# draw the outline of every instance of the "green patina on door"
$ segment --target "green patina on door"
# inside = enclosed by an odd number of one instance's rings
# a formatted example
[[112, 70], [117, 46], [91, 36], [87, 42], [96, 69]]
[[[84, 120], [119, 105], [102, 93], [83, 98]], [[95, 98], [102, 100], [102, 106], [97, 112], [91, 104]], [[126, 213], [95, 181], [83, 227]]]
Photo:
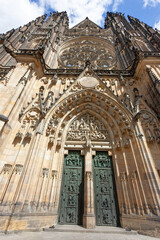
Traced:
[[64, 163], [64, 167], [62, 180], [61, 193], [60, 201], [59, 216], [59, 223], [62, 224], [75, 224], [82, 225], [83, 211], [83, 197], [84, 187], [83, 174], [84, 170], [83, 168], [84, 164], [84, 160], [83, 156], [80, 155], [80, 151], [69, 151], [69, 155], [65, 156]]
[[97, 225], [104, 225], [117, 226], [116, 201], [116, 195], [114, 182], [113, 175], [112, 160], [110, 156], [109, 157], [107, 152], [103, 152], [97, 151], [96, 156], [95, 155], [93, 160], [94, 174], [94, 181], [95, 201], [96, 222]]

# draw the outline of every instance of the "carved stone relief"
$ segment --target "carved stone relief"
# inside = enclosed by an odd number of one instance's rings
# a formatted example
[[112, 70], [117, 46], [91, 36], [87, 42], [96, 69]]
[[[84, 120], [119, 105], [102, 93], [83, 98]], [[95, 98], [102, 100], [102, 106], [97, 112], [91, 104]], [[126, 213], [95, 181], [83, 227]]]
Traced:
[[142, 113], [140, 118], [143, 125], [149, 126], [150, 125], [156, 125], [156, 122], [154, 117], [152, 117], [154, 116], [148, 113], [149, 112], [145, 112], [143, 113]]
[[87, 136], [93, 141], [109, 141], [109, 138], [108, 133], [103, 123], [94, 116], [90, 115], [92, 114], [87, 113], [74, 121], [71, 125], [68, 131], [67, 136], [67, 140], [70, 141], [85, 141]]

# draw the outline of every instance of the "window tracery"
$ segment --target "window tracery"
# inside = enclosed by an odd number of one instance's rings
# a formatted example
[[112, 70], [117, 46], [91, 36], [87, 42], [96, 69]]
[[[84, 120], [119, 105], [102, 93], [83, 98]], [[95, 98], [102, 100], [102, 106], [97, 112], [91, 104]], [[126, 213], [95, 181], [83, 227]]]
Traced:
[[59, 60], [58, 58], [59, 64], [60, 66], [70, 68], [84, 68], [85, 66], [86, 61], [88, 60], [91, 62], [91, 66], [95, 68], [96, 69], [110, 69], [114, 67], [116, 63], [116, 60], [114, 50], [112, 46], [106, 42], [101, 40], [101, 41], [94, 39], [94, 41], [89, 39], [83, 39], [83, 38], [80, 40], [76, 40], [63, 46], [59, 54]]

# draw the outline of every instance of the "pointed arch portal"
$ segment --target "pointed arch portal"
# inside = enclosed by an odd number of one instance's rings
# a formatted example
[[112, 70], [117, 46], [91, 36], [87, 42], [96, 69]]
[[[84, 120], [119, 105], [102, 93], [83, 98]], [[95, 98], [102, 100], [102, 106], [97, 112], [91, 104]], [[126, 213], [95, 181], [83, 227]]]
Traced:
[[[130, 140], [133, 136], [133, 125], [131, 119], [131, 113], [123, 107], [122, 103], [118, 101], [112, 92], [104, 86], [100, 79], [96, 78], [93, 89], [86, 86], [86, 81], [81, 81], [86, 77], [82, 77], [70, 87], [68, 94], [66, 92], [66, 97], [62, 99], [48, 115], [48, 119], [46, 122], [46, 135], [54, 139], [54, 144], [57, 150], [55, 157], [60, 175], [59, 182], [61, 183], [58, 190], [59, 196], [57, 200], [58, 208], [58, 222], [61, 224], [77, 224], [82, 225], [87, 228], [93, 228], [97, 225], [115, 226], [119, 225], [120, 219], [118, 206], [122, 206], [118, 201], [117, 195], [121, 199], [127, 196], [123, 197], [121, 192], [116, 193], [116, 183], [115, 178], [114, 171], [119, 176], [118, 158], [125, 158], [122, 152], [117, 153], [118, 149], [126, 147], [130, 144]], [[89, 68], [87, 73], [93, 74]]]
[[[96, 225], [102, 225], [117, 226], [119, 221], [118, 220], [117, 197], [113, 169], [112, 159], [107, 150], [100, 151], [100, 146], [104, 145], [110, 147], [110, 139], [109, 134], [103, 122], [90, 112], [86, 111], [76, 117], [70, 123], [66, 136], [65, 149], [66, 149], [64, 158], [63, 171], [59, 208], [59, 215], [58, 220], [60, 224], [78, 224], [88, 228], [92, 228]], [[98, 146], [93, 150], [93, 145]]]

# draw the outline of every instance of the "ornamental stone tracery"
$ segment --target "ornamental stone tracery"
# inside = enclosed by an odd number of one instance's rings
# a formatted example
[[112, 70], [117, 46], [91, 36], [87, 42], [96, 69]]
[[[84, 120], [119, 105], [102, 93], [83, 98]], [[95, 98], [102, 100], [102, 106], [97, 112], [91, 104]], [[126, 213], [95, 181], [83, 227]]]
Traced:
[[67, 136], [67, 140], [70, 141], [85, 141], [87, 137], [88, 138], [93, 141], [109, 141], [109, 138], [108, 133], [103, 123], [94, 116], [91, 116], [93, 115], [87, 113], [74, 121], [71, 125], [68, 131]]
[[113, 46], [106, 41], [98, 39], [91, 40], [86, 37], [85, 38], [79, 39], [79, 38], [75, 40], [70, 41], [63, 45], [59, 53], [59, 57], [58, 59], [59, 65], [60, 67], [73, 68], [84, 68], [87, 60], [91, 61], [91, 66], [95, 68], [96, 69], [111, 69], [115, 66], [116, 62], [116, 60]]

